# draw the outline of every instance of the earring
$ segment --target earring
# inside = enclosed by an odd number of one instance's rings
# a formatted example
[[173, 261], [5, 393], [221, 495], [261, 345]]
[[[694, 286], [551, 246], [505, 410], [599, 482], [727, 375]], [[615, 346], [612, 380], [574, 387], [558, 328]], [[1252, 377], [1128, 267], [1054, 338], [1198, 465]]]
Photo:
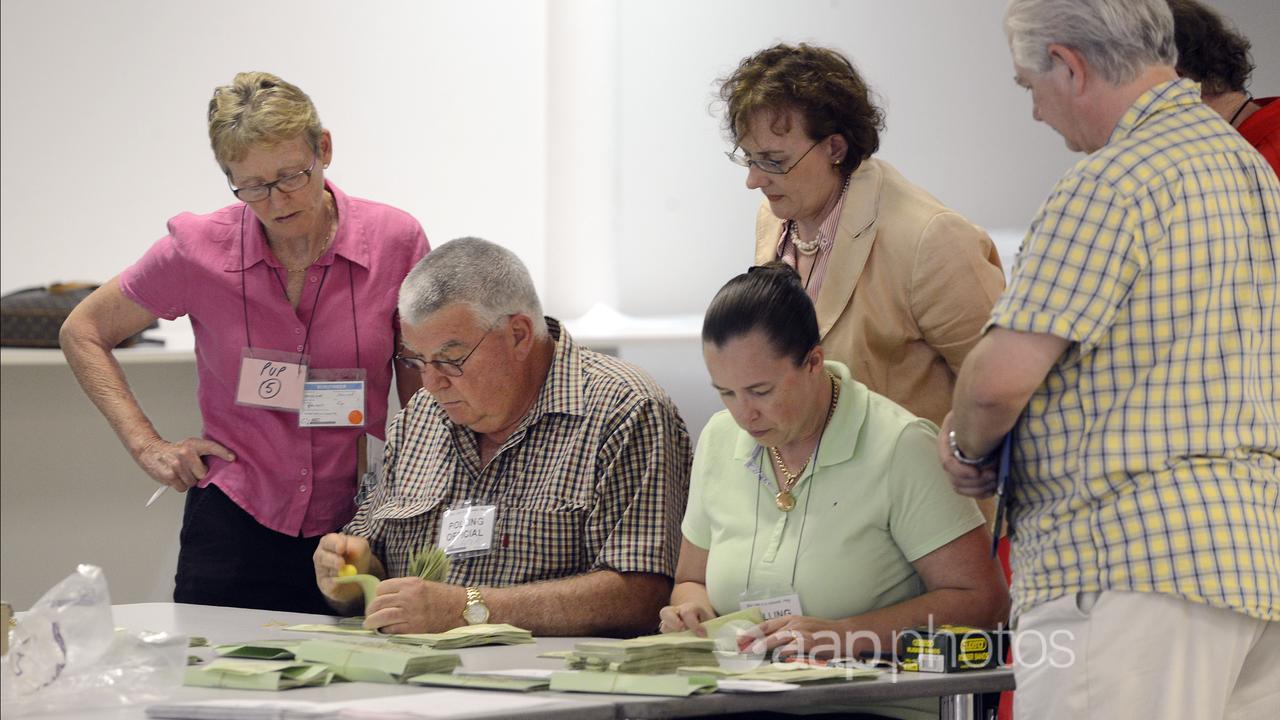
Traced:
[[841, 160], [837, 160], [832, 163], [833, 166], [837, 167], [841, 165], [842, 161]]

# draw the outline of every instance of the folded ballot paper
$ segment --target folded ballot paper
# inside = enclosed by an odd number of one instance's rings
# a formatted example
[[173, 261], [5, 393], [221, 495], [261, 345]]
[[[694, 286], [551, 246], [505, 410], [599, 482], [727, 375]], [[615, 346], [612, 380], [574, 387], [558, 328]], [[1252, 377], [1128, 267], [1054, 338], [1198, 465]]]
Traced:
[[563, 655], [568, 669], [608, 672], [650, 674], [672, 673], [680, 666], [717, 665], [715, 656], [716, 642], [710, 639], [668, 634], [613, 641], [588, 641], [575, 644], [574, 649]]
[[183, 683], [188, 686], [249, 690], [277, 691], [300, 687], [329, 685], [335, 674], [327, 665], [291, 660], [259, 660], [232, 658], [218, 658], [204, 665], [187, 668]]
[[387, 635], [357, 627], [343, 625], [302, 624], [287, 626], [285, 630], [294, 631], [383, 638], [392, 642], [421, 646], [444, 650], [491, 645], [509, 645], [533, 643], [534, 639], [530, 631], [507, 624], [481, 624], [458, 627], [442, 633], [406, 634]]
[[328, 665], [338, 677], [347, 680], [386, 683], [400, 683], [413, 676], [428, 673], [448, 673], [462, 663], [460, 657], [455, 653], [373, 639], [355, 638], [308, 640], [298, 646], [295, 655], [300, 660]]
[[566, 671], [552, 673], [549, 688], [554, 691], [611, 694], [627, 694], [684, 697], [716, 691], [716, 679], [709, 676], [691, 676], [671, 674], [653, 674], [645, 675], [620, 672], [581, 672]]
[[270, 660], [281, 660], [294, 659], [296, 648], [301, 644], [302, 640], [257, 640], [252, 642], [216, 645], [212, 648], [216, 654], [223, 657], [236, 658]]

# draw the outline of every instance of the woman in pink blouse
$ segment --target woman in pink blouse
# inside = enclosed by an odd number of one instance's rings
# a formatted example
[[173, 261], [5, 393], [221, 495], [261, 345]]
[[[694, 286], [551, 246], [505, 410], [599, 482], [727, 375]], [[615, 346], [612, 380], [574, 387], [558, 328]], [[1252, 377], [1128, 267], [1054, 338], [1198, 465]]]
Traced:
[[[69, 317], [61, 330], [61, 346], [81, 386], [107, 419], [139, 466], [157, 483], [187, 493], [174, 597], [177, 602], [328, 613], [314, 582], [311, 559], [319, 537], [342, 526], [353, 515], [358, 487], [356, 442], [366, 434], [383, 437], [393, 373], [402, 403], [421, 385], [416, 372], [392, 372], [400, 332], [395, 307], [399, 283], [429, 247], [419, 223], [401, 210], [346, 195], [324, 176], [333, 158], [333, 142], [306, 93], [271, 73], [239, 73], [231, 84], [215, 89], [207, 114], [213, 154], [239, 202], [206, 215], [184, 213], [169, 220], [167, 233], [134, 264], [93, 293]], [[139, 406], [110, 350], [159, 318], [173, 319], [188, 315], [194, 332], [203, 436], [176, 440], [164, 438]]]

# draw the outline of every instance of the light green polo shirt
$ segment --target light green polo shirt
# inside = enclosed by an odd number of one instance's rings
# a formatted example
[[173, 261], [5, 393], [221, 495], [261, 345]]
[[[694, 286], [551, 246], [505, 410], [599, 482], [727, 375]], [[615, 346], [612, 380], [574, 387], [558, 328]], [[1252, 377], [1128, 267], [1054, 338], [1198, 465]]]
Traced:
[[[805, 615], [829, 619], [842, 618], [889, 606], [925, 593], [925, 585], [911, 563], [985, 523], [975, 501], [956, 494], [936, 455], [936, 427], [852, 379], [846, 365], [827, 361], [826, 366], [841, 382], [840, 400], [819, 446], [816, 469], [812, 462], [795, 487], [796, 506], [789, 514], [777, 509], [773, 498], [778, 489], [768, 451], [738, 427], [727, 411], [716, 413], [702, 432], [694, 459], [690, 490], [682, 530], [689, 542], [708, 551], [706, 583], [710, 599], [718, 615], [738, 610], [739, 595], [746, 587], [749, 564], [752, 587], [794, 583]], [[887, 707], [876, 711], [893, 715]]]

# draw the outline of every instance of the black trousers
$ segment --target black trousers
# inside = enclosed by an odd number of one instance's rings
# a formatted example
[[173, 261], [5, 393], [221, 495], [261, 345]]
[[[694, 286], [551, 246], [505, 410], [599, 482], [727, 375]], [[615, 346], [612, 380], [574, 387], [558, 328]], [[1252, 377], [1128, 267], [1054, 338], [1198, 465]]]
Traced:
[[320, 537], [292, 537], [264, 527], [213, 484], [203, 488], [190, 488], [186, 496], [174, 595], [174, 602], [309, 613], [334, 614], [316, 585], [312, 558]]

